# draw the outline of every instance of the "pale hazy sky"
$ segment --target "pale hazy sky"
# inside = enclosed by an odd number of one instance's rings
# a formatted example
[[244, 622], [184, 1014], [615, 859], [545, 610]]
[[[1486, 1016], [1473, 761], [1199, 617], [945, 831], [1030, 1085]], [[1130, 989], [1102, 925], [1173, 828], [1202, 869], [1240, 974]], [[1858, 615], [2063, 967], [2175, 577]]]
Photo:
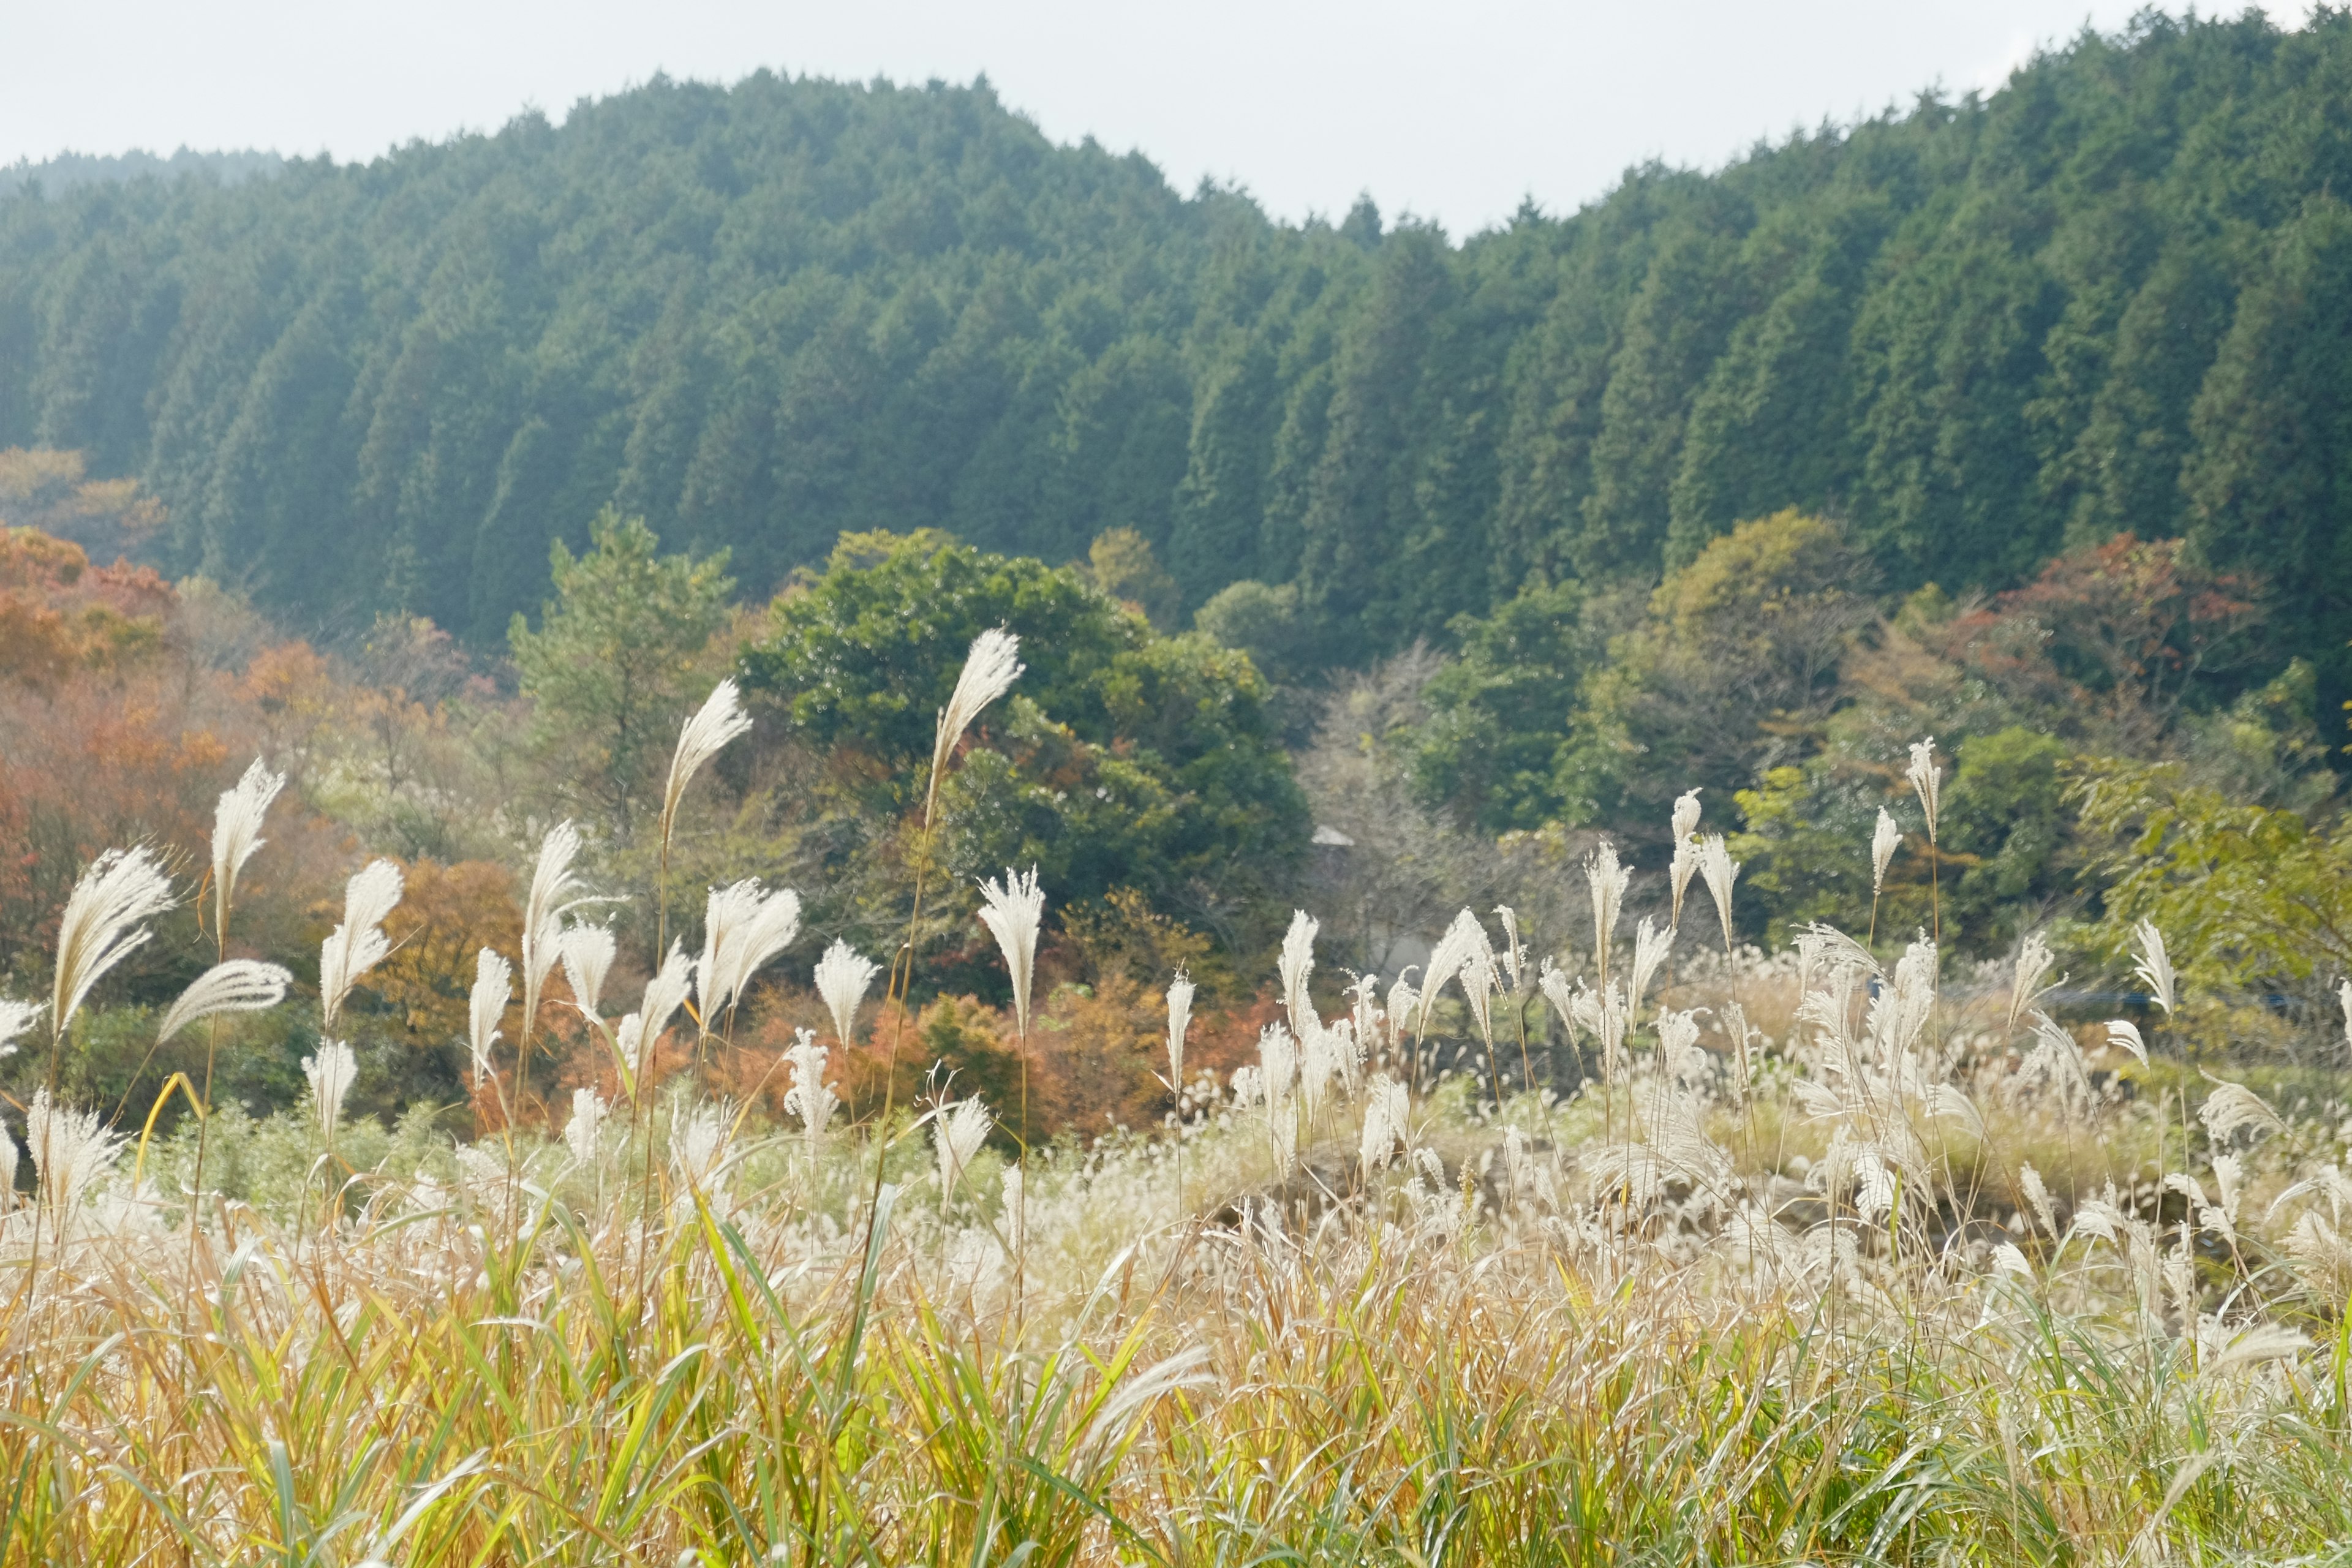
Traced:
[[[1141, 150], [1186, 191], [1204, 176], [1242, 184], [1280, 217], [1339, 214], [1364, 190], [1384, 209], [1436, 217], [1455, 236], [1503, 220], [1527, 195], [1551, 211], [1573, 210], [1646, 157], [1713, 167], [1760, 138], [1876, 110], [1935, 83], [1952, 92], [1995, 86], [2039, 44], [2123, 23], [2137, 0], [1688, 0], [1683, 5], [1356, 0], [1351, 4], [1116, 4], [1109, 0], [930, 0], [817, 5], [752, 0], [0, 0], [0, 164], [58, 153], [255, 147], [362, 160], [406, 140], [495, 128], [529, 104], [559, 120], [580, 97], [608, 94], [656, 73], [730, 82], [761, 67], [833, 77], [965, 81], [981, 72], [1051, 138]], [[2284, 23], [2300, 20], [2305, 5], [2270, 6]]]

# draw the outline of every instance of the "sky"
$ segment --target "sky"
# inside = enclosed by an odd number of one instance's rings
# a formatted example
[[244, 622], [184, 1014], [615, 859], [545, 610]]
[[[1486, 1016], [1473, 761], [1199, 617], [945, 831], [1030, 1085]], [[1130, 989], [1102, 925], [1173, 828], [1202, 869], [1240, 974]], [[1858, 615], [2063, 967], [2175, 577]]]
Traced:
[[[837, 79], [966, 81], [985, 73], [1003, 100], [1055, 139], [1141, 152], [1187, 192], [1205, 177], [1245, 188], [1277, 217], [1338, 216], [1367, 192], [1386, 214], [1433, 218], [1456, 237], [1505, 221], [1526, 199], [1561, 214], [1598, 197], [1644, 160], [1713, 168], [1762, 140], [1906, 103], [1922, 89], [1992, 89], [2038, 47], [2123, 24], [2140, 0], [1697, 0], [1645, 5], [1494, 0], [1118, 4], [1118, 0], [0, 0], [0, 164], [76, 153], [257, 148], [364, 161], [408, 141], [495, 129], [529, 106], [559, 121], [580, 98], [608, 95], [656, 74], [730, 82], [761, 68]], [[2291, 1], [2269, 8], [2282, 25], [2298, 25], [2305, 8]]]

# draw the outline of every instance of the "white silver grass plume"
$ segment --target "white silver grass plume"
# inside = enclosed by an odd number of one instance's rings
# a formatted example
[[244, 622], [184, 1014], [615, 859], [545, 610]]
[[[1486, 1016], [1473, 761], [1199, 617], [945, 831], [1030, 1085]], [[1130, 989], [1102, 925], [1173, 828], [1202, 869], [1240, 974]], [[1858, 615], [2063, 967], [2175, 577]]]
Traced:
[[2041, 1221], [2044, 1229], [2054, 1240], [2060, 1237], [2053, 1204], [2042, 1177], [2031, 1163], [2020, 1167], [2020, 1185], [2028, 1207]]
[[27, 1032], [43, 1009], [41, 1005], [0, 997], [0, 1058], [15, 1054], [17, 1048], [16, 1041]]
[[1302, 910], [1295, 910], [1281, 948], [1277, 966], [1291, 1031], [1303, 1039], [1307, 1036], [1313, 1010], [1307, 983], [1315, 965], [1314, 945], [1320, 923]]
[[1465, 973], [1471, 963], [1483, 958], [1482, 979], [1492, 975], [1492, 958], [1484, 929], [1472, 910], [1466, 908], [1459, 910], [1430, 954], [1420, 994], [1424, 1016], [1440, 995], [1445, 985]]
[[1921, 803], [1930, 842], [1937, 839], [1940, 795], [1940, 769], [1934, 760], [1934, 740], [1931, 736], [1908, 747], [1910, 759], [1906, 775]]
[[1494, 910], [1506, 932], [1506, 944], [1497, 954], [1504, 973], [1508, 978], [1510, 994], [1516, 997], [1524, 993], [1526, 982], [1525, 956], [1515, 910], [1510, 906], [1498, 904]]
[[379, 859], [370, 863], [347, 881], [344, 919], [320, 946], [321, 1029], [333, 1029], [352, 986], [387, 955], [391, 947], [380, 925], [402, 900], [404, 886], [401, 869], [391, 860]]
[[567, 1148], [578, 1164], [592, 1167], [597, 1163], [601, 1128], [609, 1112], [609, 1107], [592, 1087], [583, 1086], [573, 1089], [572, 1112], [566, 1123], [563, 1135]]
[[829, 946], [814, 967], [814, 983], [835, 1026], [836, 1040], [846, 1047], [852, 1039], [856, 1013], [879, 966], [856, 952], [845, 941], [837, 940]]
[[661, 818], [666, 841], [673, 826], [678, 805], [691, 779], [716, 753], [751, 727], [751, 720], [741, 709], [738, 683], [731, 677], [719, 681], [698, 710], [683, 722], [667, 780]]
[[2124, 1050], [2134, 1057], [2143, 1068], [2147, 1067], [2148, 1059], [2144, 1040], [2137, 1026], [2129, 1020], [2118, 1019], [2109, 1021], [2106, 1026], [2108, 1044], [2113, 1047]]
[[2347, 1046], [2352, 1046], [2352, 978], [2340, 982], [2337, 996], [2344, 1016]]
[[324, 1137], [331, 1144], [338, 1128], [345, 1100], [358, 1073], [355, 1057], [348, 1044], [338, 1040], [323, 1040], [317, 1056], [304, 1058], [301, 1067], [311, 1091], [314, 1108]]
[[687, 957], [675, 939], [658, 972], [646, 983], [636, 1016], [639, 1021], [639, 1036], [635, 1053], [624, 1049], [625, 1058], [630, 1061], [632, 1075], [641, 1075], [665, 1031], [686, 998], [694, 974], [694, 962]]
[[682, 1107], [673, 1112], [670, 1154], [672, 1163], [686, 1186], [711, 1199], [719, 1196], [726, 1159], [729, 1120], [722, 1107], [705, 1105], [688, 1110]]
[[1018, 660], [1018, 637], [1001, 626], [984, 631], [971, 644], [966, 661], [947, 706], [939, 714], [926, 811], [926, 821], [948, 758], [971, 724], [985, 708], [1006, 693], [1025, 668]]
[[1649, 984], [1668, 955], [1675, 933], [1672, 925], [1661, 931], [1651, 917], [1644, 916], [1637, 927], [1634, 953], [1630, 981], [1629, 1011], [1637, 1011]]
[[1360, 1163], [1366, 1174], [1386, 1166], [1401, 1143], [1409, 1143], [1409, 1099], [1404, 1084], [1384, 1076], [1369, 1081], [1366, 1090], [1364, 1118], [1360, 1139]]
[[1286, 1104], [1296, 1086], [1299, 1063], [1299, 1049], [1296, 1039], [1279, 1021], [1266, 1025], [1263, 1029], [1259, 1044], [1261, 1083], [1269, 1107]]
[[18, 1153], [16, 1139], [0, 1132], [0, 1215], [5, 1215], [15, 1208], [16, 1204], [16, 1182], [18, 1172]]
[[523, 964], [523, 1012], [520, 1029], [526, 1039], [533, 1033], [544, 982], [561, 957], [564, 914], [580, 902], [583, 887], [572, 868], [582, 846], [579, 832], [572, 823], [565, 819], [543, 837], [523, 911], [521, 951]]
[[1488, 946], [1483, 928], [1472, 922], [1475, 938], [1465, 942], [1465, 956], [1459, 973], [1460, 986], [1482, 1041], [1491, 1047], [1493, 1041], [1493, 1001], [1499, 985], [1496, 955]]
[[581, 1011], [591, 1018], [601, 1018], [601, 993], [617, 956], [616, 940], [609, 927], [575, 923], [563, 928], [558, 945], [568, 984]]
[[40, 1181], [44, 1201], [58, 1216], [61, 1231], [66, 1215], [110, 1171], [126, 1139], [105, 1126], [98, 1111], [77, 1111], [54, 1102], [46, 1089], [37, 1090], [27, 1110], [26, 1145]]
[[2135, 937], [2140, 952], [2134, 972], [2147, 987], [2168, 1016], [2174, 1012], [2177, 999], [2176, 975], [2168, 955], [2162, 934], [2151, 921], [2143, 919], [2135, 926]]
[[1345, 994], [1352, 997], [1355, 1047], [1350, 1072], [1350, 1089], [1355, 1087], [1354, 1079], [1360, 1068], [1378, 1047], [1382, 1016], [1379, 1002], [1377, 975], [1368, 973], [1356, 975], [1354, 982]]
[[2016, 961], [2006, 1026], [2013, 1030], [2026, 1008], [2035, 1002], [2045, 988], [2042, 983], [2055, 961], [2051, 950], [2040, 932], [2032, 932], [2022, 940]]
[[144, 845], [126, 850], [108, 850], [93, 860], [79, 878], [62, 912], [57, 943], [57, 963], [50, 1014], [52, 1031], [61, 1037], [92, 986], [112, 967], [151, 938], [143, 922], [169, 910], [174, 902], [170, 879], [154, 851]]
[[1676, 798], [1673, 807], [1671, 823], [1673, 838], [1678, 843], [1690, 840], [1696, 832], [1702, 817], [1702, 805], [1699, 797], [1703, 785], [1686, 791]]
[[783, 1097], [782, 1109], [801, 1121], [804, 1136], [813, 1152], [840, 1100], [832, 1087], [824, 1082], [828, 1052], [808, 1029], [796, 1030], [794, 1044], [784, 1053], [791, 1081]]
[[1018, 1027], [1024, 1039], [1030, 1030], [1031, 992], [1038, 934], [1045, 901], [1034, 867], [1023, 877], [1007, 868], [1003, 884], [992, 879], [982, 884], [982, 905], [978, 917], [995, 938], [1010, 972]]
[[1698, 786], [1676, 797], [1672, 815], [1673, 854], [1669, 869], [1672, 898], [1670, 924], [1677, 928], [1688, 885], [1697, 868], [1695, 838], [1702, 816]]
[[1579, 1024], [1575, 1011], [1575, 993], [1567, 973], [1548, 958], [1542, 962], [1538, 980], [1538, 991], [1554, 1008], [1572, 1043]]
[[183, 992], [166, 1013], [158, 1030], [156, 1044], [162, 1045], [189, 1025], [215, 1015], [231, 1012], [261, 1010], [280, 1005], [292, 980], [289, 973], [279, 965], [241, 959], [226, 961], [210, 968]]
[[1604, 969], [1613, 939], [1622, 899], [1630, 882], [1630, 870], [1622, 867], [1612, 841], [1604, 840], [1584, 864], [1592, 905], [1596, 939], [1596, 952]]
[[1406, 977], [1405, 972], [1402, 972], [1388, 990], [1385, 1006], [1391, 1051], [1401, 1050], [1416, 1025], [1421, 1001], [1420, 994]]
[[477, 974], [469, 994], [469, 1049], [471, 1070], [478, 1084], [492, 1072], [492, 1047], [501, 1035], [498, 1026], [511, 997], [511, 964], [493, 950], [485, 946], [478, 953]]
[[940, 1108], [934, 1116], [935, 1150], [941, 1181], [941, 1207], [944, 1214], [956, 1187], [960, 1184], [992, 1126], [992, 1118], [983, 1102], [976, 1096]]
[[268, 809], [285, 784], [285, 775], [270, 772], [258, 757], [248, 767], [235, 786], [219, 795], [211, 843], [213, 880], [215, 885], [216, 930], [225, 929], [237, 879], [247, 861], [264, 842], [258, 835]]
[[1885, 877], [1902, 839], [1902, 833], [1897, 822], [1883, 805], [1878, 811], [1871, 847], [1874, 896], [1882, 893]]
[[2239, 1131], [2251, 1129], [2259, 1135], [2284, 1131], [2285, 1124], [2276, 1112], [2251, 1090], [2237, 1083], [2215, 1080], [2198, 1115], [2214, 1143], [2223, 1143]]
[[1183, 1067], [1186, 1038], [1196, 986], [1181, 968], [1174, 974], [1166, 992], [1168, 1031], [1169, 1085], [1171, 1092], [1181, 1093], [1184, 1086]]
[[1725, 837], [1712, 834], [1702, 842], [1699, 854], [1700, 871], [1717, 906], [1727, 948], [1732, 943], [1733, 888], [1742, 865], [1729, 857]]
[[731, 1004], [740, 1001], [753, 974], [787, 947], [798, 933], [801, 904], [798, 894], [785, 888], [764, 893], [757, 877], [711, 890], [707, 901], [704, 949], [696, 969], [696, 985], [701, 1010], [700, 1025], [705, 1034], [714, 1030], [719, 1015]]

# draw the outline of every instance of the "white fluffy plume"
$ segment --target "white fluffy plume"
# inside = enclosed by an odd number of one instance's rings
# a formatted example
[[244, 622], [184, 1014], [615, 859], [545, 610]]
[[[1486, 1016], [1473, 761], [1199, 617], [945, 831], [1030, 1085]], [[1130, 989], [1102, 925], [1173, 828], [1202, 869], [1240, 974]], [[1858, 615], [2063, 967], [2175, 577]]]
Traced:
[[140, 845], [129, 850], [109, 850], [97, 857], [79, 879], [61, 916], [57, 943], [57, 964], [50, 1012], [52, 1030], [61, 1036], [91, 987], [113, 966], [149, 940], [151, 933], [142, 923], [170, 909], [174, 901], [169, 878], [152, 848]]
[[1669, 924], [1677, 928], [1689, 882], [1697, 868], [1695, 837], [1702, 817], [1698, 788], [1693, 788], [1676, 798], [1672, 814], [1673, 855], [1669, 869], [1672, 900]]
[[17, 1047], [15, 1042], [27, 1031], [42, 1011], [41, 1005], [0, 997], [0, 1058], [14, 1054]]
[[2134, 973], [2147, 987], [2168, 1016], [2174, 1012], [2177, 999], [2176, 975], [2168, 957], [2162, 934], [2151, 921], [2143, 919], [2135, 926], [2135, 937], [2139, 952]]
[[1583, 864], [1592, 905], [1598, 961], [1605, 971], [1624, 893], [1630, 883], [1630, 870], [1622, 866], [1614, 843], [1605, 840]]
[[783, 1098], [782, 1110], [799, 1118], [813, 1157], [816, 1145], [840, 1100], [832, 1087], [824, 1082], [828, 1052], [807, 1029], [796, 1031], [794, 1044], [784, 1053], [791, 1080]]
[[80, 1112], [55, 1103], [45, 1088], [37, 1091], [27, 1110], [26, 1144], [41, 1183], [44, 1201], [55, 1215], [61, 1234], [69, 1210], [110, 1170], [126, 1139], [107, 1128], [97, 1111]]
[[337, 1040], [323, 1041], [317, 1056], [302, 1059], [302, 1070], [311, 1090], [314, 1107], [324, 1138], [331, 1144], [348, 1093], [357, 1075], [357, 1063], [349, 1044]]
[[478, 953], [477, 974], [469, 994], [469, 1048], [471, 1069], [478, 1084], [492, 1071], [491, 1047], [500, 1037], [499, 1025], [511, 996], [511, 964], [495, 951], [485, 946]]
[[601, 1127], [610, 1109], [592, 1087], [582, 1086], [573, 1090], [572, 1113], [567, 1121], [563, 1134], [566, 1146], [575, 1161], [582, 1165], [593, 1166], [597, 1159]]
[[1315, 966], [1314, 945], [1320, 923], [1302, 910], [1295, 910], [1281, 948], [1277, 965], [1291, 1031], [1304, 1039], [1307, 1032], [1307, 1019], [1313, 1013], [1307, 982]]
[[188, 1026], [208, 1016], [229, 1012], [262, 1010], [282, 1003], [292, 976], [280, 965], [243, 959], [226, 961], [210, 968], [182, 993], [163, 1016], [155, 1041], [160, 1046]]
[[978, 917], [995, 938], [1010, 971], [1018, 1027], [1024, 1038], [1030, 1028], [1031, 994], [1037, 940], [1045, 900], [1034, 866], [1024, 877], [1007, 868], [1002, 885], [992, 879], [982, 884], [982, 905]]
[[332, 1029], [352, 985], [388, 954], [390, 947], [380, 924], [399, 903], [404, 888], [399, 868], [390, 860], [379, 859], [370, 863], [347, 881], [344, 919], [320, 946], [321, 1028]]
[[1922, 805], [1928, 835], [1932, 842], [1937, 840], [1940, 801], [1940, 770], [1934, 759], [1934, 740], [1931, 736], [1909, 746], [1909, 764], [1906, 774]]
[[1883, 805], [1878, 812], [1871, 847], [1874, 897], [1883, 892], [1884, 879], [1892, 859], [1902, 840], [1902, 832], [1896, 821]]
[[664, 843], [667, 843], [683, 794], [696, 773], [719, 751], [751, 727], [751, 721], [741, 708], [738, 684], [731, 677], [719, 681], [700, 708], [682, 723], [665, 787], [661, 826]]
[[616, 940], [609, 928], [575, 923], [564, 928], [557, 942], [562, 963], [577, 1006], [591, 1018], [600, 1018], [601, 992], [616, 957]]
[[753, 974], [787, 947], [798, 933], [801, 905], [798, 894], [785, 888], [765, 892], [754, 877], [711, 891], [707, 900], [704, 947], [695, 973], [704, 1032], [711, 1032], [720, 1013], [731, 1004], [740, 1001]]
[[236, 785], [219, 796], [211, 842], [212, 869], [215, 887], [216, 930], [225, 930], [236, 884], [242, 868], [263, 843], [258, 834], [268, 809], [286, 783], [284, 774], [271, 773], [258, 757], [249, 765]]
[[1725, 837], [1720, 835], [1710, 835], [1702, 842], [1699, 853], [1700, 872], [1717, 905], [1727, 950], [1732, 944], [1733, 889], [1742, 863], [1730, 858]]
[[1171, 1092], [1181, 1093], [1184, 1084], [1183, 1074], [1184, 1050], [1195, 986], [1185, 971], [1178, 970], [1167, 989], [1169, 1083]]
[[941, 1205], [943, 1212], [991, 1129], [993, 1121], [984, 1103], [976, 1096], [938, 1109], [934, 1113], [935, 1150], [941, 1180]]
[[927, 824], [947, 759], [972, 721], [982, 710], [1010, 689], [1024, 668], [1018, 660], [1019, 638], [1002, 626], [983, 631], [973, 641], [949, 702], [939, 713], [925, 816]]
[[845, 1047], [851, 1042], [856, 1013], [874, 976], [879, 972], [877, 964], [857, 953], [845, 941], [837, 940], [829, 946], [814, 967], [814, 983], [835, 1026], [837, 1041]]
[[563, 915], [582, 902], [583, 887], [572, 868], [582, 846], [578, 829], [568, 820], [560, 823], [543, 837], [523, 912], [521, 952], [523, 965], [523, 1013], [520, 1026], [526, 1042], [534, 1029], [544, 982], [562, 953]]

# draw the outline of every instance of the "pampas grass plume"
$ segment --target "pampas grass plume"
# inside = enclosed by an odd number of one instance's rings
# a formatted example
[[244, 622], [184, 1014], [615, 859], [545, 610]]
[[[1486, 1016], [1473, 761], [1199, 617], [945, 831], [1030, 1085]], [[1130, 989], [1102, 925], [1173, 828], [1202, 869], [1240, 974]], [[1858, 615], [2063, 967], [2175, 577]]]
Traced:
[[1883, 892], [1884, 879], [1902, 838], [1901, 828], [1889, 811], [1882, 806], [1879, 810], [1871, 847], [1874, 897]]
[[1188, 1031], [1192, 1006], [1196, 988], [1187, 973], [1180, 969], [1174, 974], [1166, 991], [1168, 1058], [1170, 1073], [1168, 1083], [1171, 1092], [1181, 1094], [1183, 1086], [1183, 1064], [1186, 1035]]
[[1025, 668], [1018, 661], [1019, 638], [1003, 627], [984, 630], [973, 641], [949, 702], [939, 713], [929, 784], [927, 791], [925, 818], [927, 826], [946, 760], [975, 718], [1009, 689]]
[[751, 728], [751, 721], [741, 708], [738, 683], [731, 677], [719, 681], [698, 710], [683, 722], [666, 783], [661, 818], [662, 842], [668, 843], [682, 795], [696, 774], [719, 750]]
[[2162, 934], [2151, 921], [2143, 919], [2135, 926], [2135, 936], [2140, 953], [2135, 966], [2135, 973], [2149, 989], [2158, 1003], [2169, 1016], [2175, 1010], [2177, 998], [2176, 975], [2168, 957]]
[[558, 944], [567, 980], [580, 1010], [592, 1019], [600, 1018], [600, 994], [616, 957], [616, 940], [609, 927], [572, 924], [563, 930]]
[[879, 966], [856, 952], [845, 941], [837, 940], [830, 945], [814, 967], [814, 984], [835, 1025], [837, 1041], [846, 1048], [851, 1040], [857, 1010]]
[[1032, 987], [1037, 939], [1045, 900], [1034, 866], [1024, 877], [1007, 868], [1002, 885], [992, 879], [982, 884], [982, 905], [978, 917], [995, 938], [1010, 971], [1019, 1032], [1025, 1038], [1029, 1032]]
[[346, 1098], [356, 1077], [357, 1063], [349, 1045], [340, 1040], [323, 1041], [317, 1056], [302, 1060], [302, 1070], [311, 1090], [315, 1108], [324, 1138], [331, 1145]]
[[212, 967], [189, 985], [167, 1010], [156, 1035], [156, 1045], [162, 1045], [189, 1025], [221, 1013], [264, 1010], [281, 1003], [291, 982], [290, 973], [279, 965], [241, 959], [226, 961]]
[[94, 859], [79, 879], [60, 918], [54, 988], [50, 1009], [52, 1033], [60, 1039], [91, 986], [120, 961], [149, 940], [151, 933], [142, 923], [170, 909], [174, 901], [169, 879], [154, 851], [144, 845], [126, 850], [108, 850]]
[[801, 905], [797, 893], [786, 888], [764, 892], [757, 877], [711, 890], [706, 904], [705, 945], [695, 972], [703, 1030], [710, 1033], [719, 1013], [740, 998], [753, 974], [789, 946], [798, 933]]
[[400, 868], [388, 859], [376, 859], [347, 881], [344, 919], [320, 946], [321, 1029], [332, 1029], [352, 985], [388, 954], [390, 947], [380, 925], [403, 898], [404, 885]]
[[508, 960], [486, 946], [478, 952], [477, 974], [469, 994], [469, 1049], [472, 1073], [478, 1085], [492, 1070], [491, 1048], [501, 1035], [498, 1026], [511, 997], [512, 969]]
[[267, 811], [286, 783], [284, 774], [271, 773], [258, 757], [248, 767], [235, 786], [219, 795], [211, 843], [213, 879], [215, 884], [216, 930], [225, 930], [236, 884], [242, 868], [263, 843], [258, 834]]

